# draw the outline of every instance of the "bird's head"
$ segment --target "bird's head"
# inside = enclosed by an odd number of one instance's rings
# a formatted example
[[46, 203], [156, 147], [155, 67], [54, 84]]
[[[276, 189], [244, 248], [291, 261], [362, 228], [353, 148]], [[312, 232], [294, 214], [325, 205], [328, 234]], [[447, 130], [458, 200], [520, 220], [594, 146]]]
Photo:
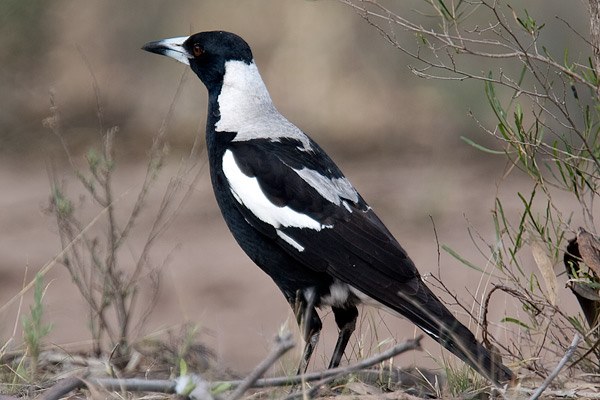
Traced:
[[240, 61], [250, 65], [253, 61], [252, 53], [248, 44], [240, 37], [232, 33], [223, 31], [199, 32], [188, 37], [178, 37], [150, 42], [144, 45], [141, 49], [154, 53], [167, 56], [191, 67], [206, 86], [210, 90], [221, 86], [226, 70], [225, 66], [228, 61]]

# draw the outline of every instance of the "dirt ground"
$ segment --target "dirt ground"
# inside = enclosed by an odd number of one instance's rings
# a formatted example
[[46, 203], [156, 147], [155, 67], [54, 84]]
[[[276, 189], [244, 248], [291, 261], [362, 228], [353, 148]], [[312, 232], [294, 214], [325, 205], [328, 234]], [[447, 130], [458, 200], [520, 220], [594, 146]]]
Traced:
[[[272, 282], [239, 249], [224, 224], [214, 201], [206, 167], [189, 202], [185, 205], [171, 227], [158, 242], [151, 255], [157, 265], [169, 254], [170, 260], [162, 271], [159, 302], [140, 335], [148, 335], [188, 321], [196, 322], [206, 330], [202, 338], [215, 351], [218, 365], [240, 372], [247, 371], [265, 355], [276, 333], [285, 322], [297, 333], [289, 307]], [[468, 226], [474, 227], [485, 237], [492, 239], [491, 211], [504, 165], [495, 162], [481, 163], [465, 158], [445, 162], [434, 155], [430, 157], [407, 157], [395, 159], [339, 160], [342, 169], [408, 251], [423, 275], [438, 272], [436, 241], [431, 219], [435, 221], [440, 244], [447, 244], [468, 259], [485, 266], [485, 262], [472, 244], [467, 231]], [[15, 160], [0, 161], [0, 181], [4, 187], [0, 205], [0, 339], [15, 338], [13, 349], [21, 341], [19, 312], [25, 314], [33, 294], [29, 291], [22, 298], [17, 295], [24, 282], [31, 280], [35, 273], [61, 250], [54, 218], [43, 210], [48, 206], [49, 187], [47, 168], [44, 160], [23, 163]], [[46, 276], [48, 286], [44, 300], [46, 310], [45, 321], [54, 324], [48, 340], [50, 346], [85, 348], [88, 338], [85, 305], [63, 266], [55, 264]], [[462, 265], [442, 251], [439, 270], [446, 284], [470, 305], [470, 293], [481, 296], [487, 284], [480, 274]], [[131, 206], [143, 177], [144, 165], [140, 163], [119, 166], [116, 176], [117, 209], [126, 210]], [[168, 178], [174, 174], [176, 161], [170, 163], [155, 186], [140, 225], [128, 246], [132, 255], [140, 253], [145, 232], [159, 203]], [[378, 340], [392, 338], [400, 340], [419, 333], [411, 323], [395, 317], [367, 311], [377, 326]], [[336, 331], [332, 318], [325, 313], [325, 329], [315, 357], [314, 369], [325, 366], [335, 341]], [[426, 353], [413, 353], [398, 360], [398, 365], [433, 365], [440, 352], [436, 343], [425, 341]], [[501, 194], [507, 198], [508, 212], [514, 215], [518, 209], [515, 192], [527, 190], [527, 180], [514, 178], [502, 186]], [[364, 321], [352, 342], [354, 358], [374, 340]], [[518, 305], [499, 299], [491, 317], [496, 323], [504, 313], [518, 313]], [[66, 171], [59, 174], [72, 197], [76, 198], [81, 191], [72, 174]], [[94, 216], [88, 209], [82, 215], [89, 220]], [[141, 304], [148, 299], [148, 293], [143, 293]], [[569, 299], [569, 292], [563, 291], [560, 295]], [[502, 337], [501, 327], [495, 330]]]

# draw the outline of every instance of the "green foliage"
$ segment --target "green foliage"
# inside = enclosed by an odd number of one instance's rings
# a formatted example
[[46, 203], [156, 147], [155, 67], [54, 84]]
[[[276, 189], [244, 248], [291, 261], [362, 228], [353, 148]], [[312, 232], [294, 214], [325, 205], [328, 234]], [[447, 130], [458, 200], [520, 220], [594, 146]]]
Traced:
[[533, 329], [524, 322], [516, 318], [512, 317], [505, 317], [501, 319], [501, 322], [506, 323], [510, 323], [518, 325], [518, 326], [527, 330], [529, 330]]
[[186, 324], [183, 328], [182, 337], [180, 342], [177, 348], [177, 357], [178, 361], [175, 365], [179, 365], [179, 374], [182, 376], [187, 375], [188, 368], [188, 364], [185, 357], [188, 357], [195, 343], [197, 343], [198, 337], [200, 333], [201, 329], [198, 324]]
[[71, 200], [64, 196], [64, 195], [60, 188], [55, 185], [52, 190], [52, 201], [55, 208], [56, 213], [62, 218], [66, 218], [70, 217], [73, 212], [73, 204]]
[[228, 391], [232, 390], [232, 385], [228, 383], [224, 382], [223, 382], [211, 388], [211, 395], [216, 396], [220, 395]]
[[476, 398], [487, 389], [489, 388], [486, 380], [479, 375], [471, 368], [465, 364], [454, 365], [450, 362], [446, 361], [444, 365], [446, 373], [448, 393], [454, 398], [469, 399]]
[[538, 36], [539, 32], [545, 25], [545, 24], [538, 25], [536, 21], [533, 17], [529, 15], [528, 11], [525, 8], [524, 13], [525, 15], [522, 17], [516, 17], [517, 21], [524, 30], [533, 36]]
[[[485, 341], [498, 345], [515, 364], [526, 363], [529, 370], [545, 375], [552, 356], [561, 356], [577, 332], [586, 338], [585, 344], [580, 344], [579, 356], [586, 361], [579, 366], [596, 374], [600, 368], [600, 330], [588, 316], [586, 303], [591, 302], [600, 310], [599, 278], [589, 266], [600, 266], [600, 259], [567, 263], [563, 260], [569, 240], [583, 225], [586, 232], [596, 233], [595, 213], [600, 192], [600, 55], [593, 46], [600, 41], [600, 32], [591, 31], [591, 41], [581, 29], [590, 23], [559, 18], [547, 22], [506, 0], [472, 2], [437, 0], [424, 0], [417, 16], [398, 11], [402, 7], [384, 6], [378, 2], [357, 1], [350, 2], [383, 36], [417, 64], [412, 70], [420, 77], [453, 81], [476, 80], [480, 82], [494, 122], [476, 121], [489, 138], [485, 145], [471, 138], [462, 140], [478, 150], [495, 157], [504, 156], [506, 163], [503, 181], [515, 176], [528, 178], [529, 186], [509, 196], [496, 197], [492, 210], [493, 237], [487, 237], [471, 229], [469, 233], [475, 246], [485, 261], [483, 266], [473, 258], [447, 246], [441, 248], [466, 267], [485, 273], [489, 285], [475, 307], [467, 307], [440, 282], [440, 286], [454, 299], [454, 304], [475, 320], [483, 320], [481, 327]], [[569, 274], [571, 289], [587, 290], [584, 301], [576, 294], [588, 323], [567, 313], [562, 297], [572, 295], [562, 289], [555, 272], [556, 266]], [[505, 292], [507, 308], [498, 328], [506, 332], [505, 342], [495, 342], [491, 336], [487, 319], [488, 309], [503, 303], [497, 296]], [[545, 34], [551, 29], [573, 36], [579, 47], [558, 49]], [[469, 387], [464, 377], [449, 370], [455, 382], [449, 382], [450, 387]], [[600, 25], [596, 15], [590, 13], [591, 26]], [[474, 314], [473, 309], [481, 309], [483, 318]], [[474, 59], [488, 61], [483, 68]], [[402, 38], [401, 31], [408, 31], [412, 34]], [[600, 252], [599, 244], [593, 251]]]
[[462, 18], [464, 18], [470, 14], [469, 3], [468, 1], [460, 0], [456, 1], [438, 0], [426, 0], [429, 4], [438, 14], [444, 22], [459, 23]]
[[186, 362], [185, 359], [181, 358], [179, 360], [179, 374], [180, 376], [184, 376], [188, 374], [188, 367]]
[[29, 314], [24, 316], [22, 321], [24, 341], [27, 347], [27, 352], [31, 359], [31, 364], [32, 374], [35, 374], [37, 366], [37, 361], [42, 349], [43, 339], [52, 331], [52, 324], [44, 324], [42, 320], [44, 313], [43, 297], [45, 288], [42, 274], [38, 273], [35, 278], [33, 304], [31, 305]]
[[[548, 350], [554, 346], [566, 348], [567, 338], [564, 332], [570, 329], [587, 336], [591, 331], [576, 318], [566, 315], [555, 301], [557, 294], [553, 266], [562, 263], [562, 254], [566, 247], [566, 235], [576, 230], [571, 225], [573, 211], [579, 211], [589, 229], [595, 232], [593, 206], [600, 190], [600, 164], [597, 159], [600, 152], [600, 102], [594, 88], [599, 85], [593, 62], [589, 59], [588, 67], [571, 61], [566, 48], [562, 65], [555, 63], [546, 50], [546, 71], [525, 59], [521, 74], [511, 90], [512, 94], [506, 101], [496, 88], [504, 87], [502, 78], [496, 80], [491, 70], [483, 84], [488, 103], [496, 118], [496, 129], [487, 131], [498, 139], [509, 162], [529, 176], [533, 185], [529, 193], [516, 193], [522, 207], [516, 219], [505, 214], [504, 200], [497, 197], [493, 215], [496, 232], [496, 245], [492, 246], [495, 264], [518, 294], [524, 315], [503, 317], [502, 322], [516, 326], [528, 337], [545, 337], [543, 341], [537, 340], [535, 353]], [[519, 25], [536, 39], [544, 24], [539, 25], [525, 10], [525, 17], [515, 17]], [[579, 206], [578, 210], [566, 210], [554, 198], [561, 192], [570, 194]], [[552, 78], [556, 71], [566, 71], [571, 74], [561, 82]], [[597, 291], [596, 277], [587, 276], [586, 286]], [[529, 251], [533, 253], [539, 272], [531, 271]], [[527, 91], [527, 110], [522, 101], [517, 101]], [[578, 86], [587, 87], [589, 95], [584, 97]], [[472, 269], [472, 264], [451, 253], [456, 258]], [[481, 151], [487, 149], [471, 143]], [[571, 88], [564, 92], [564, 86]]]

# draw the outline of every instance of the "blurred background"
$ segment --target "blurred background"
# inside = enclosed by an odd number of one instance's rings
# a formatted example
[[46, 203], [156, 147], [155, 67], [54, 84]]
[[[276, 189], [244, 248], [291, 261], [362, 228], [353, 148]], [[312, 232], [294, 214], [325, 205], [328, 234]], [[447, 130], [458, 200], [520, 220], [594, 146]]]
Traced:
[[[22, 286], [61, 250], [55, 219], [47, 211], [50, 190], [49, 171], [53, 171], [73, 198], [86, 202], [58, 140], [42, 122], [49, 117], [52, 97], [61, 119], [60, 128], [75, 160], [83, 163], [88, 148], [101, 145], [93, 76], [97, 80], [105, 127], [118, 126], [115, 183], [124, 210], [132, 204], [143, 179], [147, 152], [173, 101], [185, 67], [170, 60], [143, 52], [140, 47], [148, 41], [194, 33], [203, 30], [230, 30], [245, 38], [253, 49], [255, 59], [277, 107], [289, 119], [323, 145], [412, 256], [422, 274], [439, 272], [448, 285], [469, 303], [481, 276], [442, 252], [440, 266], [433, 220], [440, 244], [447, 244], [466, 258], [485, 265], [485, 260], [469, 239], [469, 227], [491, 238], [492, 228], [490, 212], [496, 195], [505, 196], [508, 205], [518, 206], [517, 191], [528, 191], [528, 181], [516, 173], [504, 180], [505, 158], [477, 151], [459, 138], [463, 136], [494, 146], [468, 114], [471, 110], [481, 122], [493, 127], [481, 82], [453, 82], [418, 78], [409, 71], [416, 63], [393, 47], [349, 7], [336, 1], [270, 0], [242, 1], [216, 0], [170, 2], [164, 1], [105, 1], [99, 2], [2, 0], [0, 10], [0, 186], [0, 308], [0, 341], [20, 337], [20, 315], [28, 308], [31, 292], [12, 302]], [[205, 167], [190, 200], [152, 252], [159, 261], [169, 254], [169, 262], [164, 266], [158, 304], [140, 334], [147, 335], [190, 320], [201, 324], [220, 364], [243, 372], [258, 362], [268, 349], [273, 336], [287, 319], [294, 330], [289, 307], [270, 280], [239, 251], [219, 216]], [[173, 166], [168, 166], [154, 188], [146, 207], [155, 209], [180, 157], [188, 153], [198, 132], [204, 134], [206, 90], [192, 73], [183, 76], [182, 93], [177, 99], [167, 134]], [[57, 265], [46, 275], [46, 320], [54, 325], [48, 341], [59, 346], [86, 343], [86, 309], [63, 266]], [[567, 31], [559, 16], [585, 35], [588, 29], [586, 1], [514, 1], [512, 6], [535, 16], [545, 26], [542, 41], [559, 60], [566, 46], [576, 59], [581, 40]], [[400, 339], [414, 335], [414, 326], [393, 317], [382, 317], [383, 336]], [[422, 1], [384, 2], [396, 12], [426, 24], [432, 22], [419, 12]], [[337, 333], [329, 316], [315, 366], [325, 365]], [[153, 215], [142, 217], [138, 232], [142, 236]], [[423, 364], [423, 354], [417, 353], [402, 362]], [[128, 245], [132, 254], [141, 252], [135, 236]], [[83, 207], [82, 217], [91, 220], [94, 215]], [[198, 157], [201, 166], [207, 163], [203, 150]]]

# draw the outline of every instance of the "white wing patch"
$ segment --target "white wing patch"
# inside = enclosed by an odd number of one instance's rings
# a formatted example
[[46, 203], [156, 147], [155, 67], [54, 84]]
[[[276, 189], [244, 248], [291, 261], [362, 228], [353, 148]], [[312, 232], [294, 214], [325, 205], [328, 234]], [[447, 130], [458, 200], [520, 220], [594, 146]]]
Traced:
[[[275, 228], [285, 227], [306, 228], [318, 231], [325, 228], [331, 228], [331, 225], [325, 225], [305, 214], [300, 213], [287, 206], [280, 207], [272, 203], [266, 196], [260, 187], [257, 178], [248, 176], [243, 173], [238, 166], [231, 150], [227, 150], [223, 157], [223, 171], [229, 183], [230, 189], [236, 200], [247, 208], [260, 220], [271, 225]], [[281, 237], [289, 243], [293, 244]]]
[[350, 182], [345, 177], [339, 178], [329, 178], [314, 170], [305, 167], [301, 169], [293, 169], [296, 173], [322, 196], [329, 201], [336, 205], [343, 204], [346, 209], [351, 212], [349, 205], [342, 199], [347, 199], [355, 203], [359, 200], [357, 192]]
[[293, 247], [300, 252], [302, 252], [306, 249], [302, 245], [288, 235], [281, 231], [281, 230], [277, 229], [276, 232], [278, 236]]

